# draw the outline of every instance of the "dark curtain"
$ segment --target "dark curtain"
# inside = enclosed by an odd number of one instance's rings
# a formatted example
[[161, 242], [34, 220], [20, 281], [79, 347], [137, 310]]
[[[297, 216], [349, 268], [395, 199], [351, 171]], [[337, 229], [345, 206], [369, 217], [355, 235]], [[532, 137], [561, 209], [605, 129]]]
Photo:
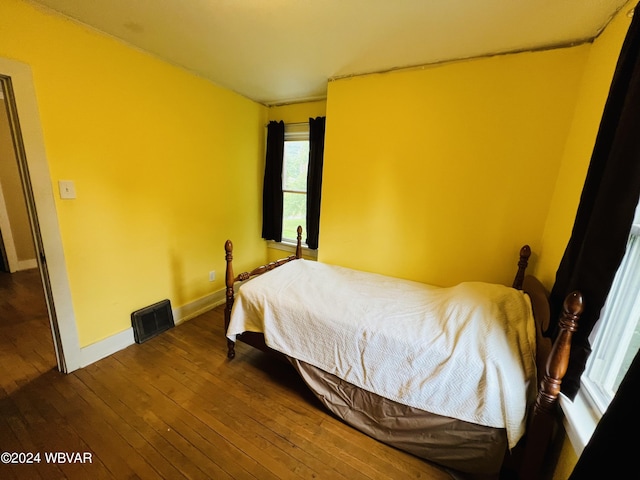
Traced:
[[[556, 275], [556, 280], [550, 296], [552, 318], [558, 318], [565, 295], [574, 290], [581, 290], [585, 300], [585, 310], [579, 322], [578, 330], [573, 339], [569, 368], [562, 384], [562, 391], [572, 400], [579, 388], [582, 373], [591, 350], [588, 337], [600, 315], [617, 269], [624, 255], [629, 233], [640, 192], [640, 15], [636, 12], [622, 48], [597, 136], [570, 239]], [[557, 333], [557, 326], [553, 325], [549, 333], [553, 338]]]
[[267, 136], [266, 157], [263, 188], [263, 214], [262, 237], [267, 240], [281, 241], [282, 237], [283, 207], [282, 177], [285, 133], [285, 126], [283, 121], [277, 122], [271, 121], [268, 126]]
[[307, 180], [307, 238], [306, 243], [310, 249], [318, 249], [321, 195], [325, 131], [326, 117], [318, 117], [314, 119], [309, 119], [310, 130], [309, 131], [309, 160]]
[[637, 462], [638, 446], [634, 436], [640, 427], [640, 411], [637, 406], [640, 383], [640, 354], [637, 354], [610, 405], [597, 426], [590, 440], [580, 457], [571, 475], [569, 480], [592, 479], [620, 479], [631, 478], [637, 474]]

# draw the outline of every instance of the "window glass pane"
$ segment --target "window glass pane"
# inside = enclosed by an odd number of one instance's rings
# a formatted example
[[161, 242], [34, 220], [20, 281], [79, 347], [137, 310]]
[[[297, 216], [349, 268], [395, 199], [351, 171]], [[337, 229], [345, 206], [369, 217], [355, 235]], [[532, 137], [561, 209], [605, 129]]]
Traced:
[[632, 335], [630, 343], [623, 357], [622, 363], [615, 378], [613, 386], [613, 391], [616, 392], [628, 370], [636, 354], [640, 348], [640, 323], [636, 318], [636, 325]]
[[594, 332], [593, 351], [589, 358], [585, 372], [584, 383], [598, 409], [603, 413], [614, 396], [640, 345], [640, 237], [633, 232], [629, 239], [625, 255], [618, 269], [605, 305], [601, 313], [601, 319]]
[[309, 156], [309, 143], [307, 139], [304, 141], [286, 141], [284, 147], [283, 182], [283, 190], [292, 190], [306, 192], [307, 175]]
[[295, 241], [297, 238], [297, 228], [300, 224], [306, 230], [306, 193], [284, 192], [283, 197], [284, 202], [283, 215], [283, 229], [282, 238]]

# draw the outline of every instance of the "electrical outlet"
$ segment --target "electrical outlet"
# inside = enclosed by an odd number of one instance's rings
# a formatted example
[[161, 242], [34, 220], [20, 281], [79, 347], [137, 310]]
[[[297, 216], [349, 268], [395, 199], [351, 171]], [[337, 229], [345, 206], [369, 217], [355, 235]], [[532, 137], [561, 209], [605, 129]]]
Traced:
[[209, 274], [209, 281], [211, 282], [215, 281], [216, 276], [216, 272], [214, 271], [210, 271]]

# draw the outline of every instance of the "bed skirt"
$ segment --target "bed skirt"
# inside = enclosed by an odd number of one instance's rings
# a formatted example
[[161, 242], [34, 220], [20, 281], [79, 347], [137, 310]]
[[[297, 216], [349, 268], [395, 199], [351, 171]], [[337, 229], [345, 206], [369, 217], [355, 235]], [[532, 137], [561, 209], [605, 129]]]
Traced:
[[289, 359], [309, 387], [329, 411], [353, 427], [382, 442], [427, 460], [465, 473], [484, 474], [495, 474], [500, 470], [507, 447], [506, 429], [488, 427], [434, 414], [398, 403], [359, 388], [327, 372], [293, 358]]

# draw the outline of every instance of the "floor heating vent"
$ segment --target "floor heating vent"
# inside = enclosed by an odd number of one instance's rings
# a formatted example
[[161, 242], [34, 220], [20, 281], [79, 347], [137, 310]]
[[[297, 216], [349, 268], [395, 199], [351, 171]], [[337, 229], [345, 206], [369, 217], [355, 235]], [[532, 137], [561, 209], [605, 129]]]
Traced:
[[167, 299], [136, 311], [131, 314], [131, 320], [136, 343], [142, 343], [165, 331], [174, 326], [174, 321], [170, 301]]

